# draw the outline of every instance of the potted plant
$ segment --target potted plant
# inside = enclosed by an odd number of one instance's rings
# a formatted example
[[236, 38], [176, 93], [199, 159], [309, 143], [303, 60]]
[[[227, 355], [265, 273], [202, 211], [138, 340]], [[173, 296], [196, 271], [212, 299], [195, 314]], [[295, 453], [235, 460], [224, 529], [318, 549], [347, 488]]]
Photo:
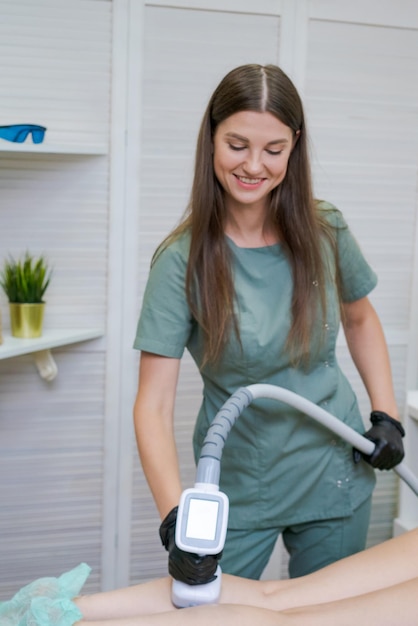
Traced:
[[3, 270], [0, 274], [0, 283], [9, 301], [11, 332], [12, 336], [23, 338], [32, 338], [41, 336], [45, 303], [43, 298], [50, 281], [52, 273], [44, 256], [36, 258], [27, 251], [22, 259], [14, 260], [12, 256], [4, 262]]

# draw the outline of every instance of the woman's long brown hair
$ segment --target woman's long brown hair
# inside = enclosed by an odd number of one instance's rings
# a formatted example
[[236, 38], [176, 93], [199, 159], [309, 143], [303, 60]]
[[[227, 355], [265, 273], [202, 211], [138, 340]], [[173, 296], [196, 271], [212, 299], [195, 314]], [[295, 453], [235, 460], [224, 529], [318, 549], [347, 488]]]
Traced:
[[232, 331], [239, 337], [238, 325], [234, 312], [235, 295], [229, 248], [224, 233], [226, 213], [223, 190], [215, 175], [213, 165], [213, 136], [219, 124], [228, 117], [240, 111], [270, 112], [294, 132], [295, 144], [289, 160], [286, 176], [282, 182], [271, 194], [268, 219], [275, 230], [290, 263], [294, 282], [291, 312], [293, 323], [286, 343], [294, 365], [308, 362], [312, 327], [318, 314], [325, 313], [325, 278], [326, 270], [321, 253], [322, 234], [330, 235], [326, 222], [317, 210], [313, 196], [303, 106], [296, 88], [284, 72], [277, 66], [251, 64], [236, 68], [226, 75], [212, 95], [202, 121], [197, 143], [194, 176], [189, 205], [181, 223], [160, 246], [156, 254], [187, 230], [190, 234], [190, 250], [186, 278], [186, 292], [191, 312], [203, 330], [205, 339], [204, 362], [216, 362], [222, 355], [223, 348]]

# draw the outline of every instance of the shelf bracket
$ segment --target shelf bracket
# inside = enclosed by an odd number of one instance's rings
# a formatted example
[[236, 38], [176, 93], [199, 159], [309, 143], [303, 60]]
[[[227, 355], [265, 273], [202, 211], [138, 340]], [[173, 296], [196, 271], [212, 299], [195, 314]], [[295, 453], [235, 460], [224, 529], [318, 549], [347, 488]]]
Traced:
[[34, 358], [36, 366], [40, 375], [44, 380], [48, 381], [52, 381], [56, 376], [58, 372], [57, 366], [50, 350], [42, 350], [34, 353]]

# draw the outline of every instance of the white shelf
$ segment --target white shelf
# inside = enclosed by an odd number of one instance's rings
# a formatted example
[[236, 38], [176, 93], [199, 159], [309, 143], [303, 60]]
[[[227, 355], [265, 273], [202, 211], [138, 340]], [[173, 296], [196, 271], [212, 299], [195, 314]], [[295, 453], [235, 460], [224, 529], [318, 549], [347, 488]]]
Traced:
[[21, 339], [13, 337], [7, 333], [3, 333], [3, 342], [0, 346], [0, 360], [49, 349], [65, 345], [84, 341], [100, 337], [104, 334], [103, 329], [66, 329], [44, 330], [42, 337], [31, 339]]
[[44, 330], [43, 334], [40, 338], [26, 339], [20, 339], [12, 336], [7, 333], [3, 333], [3, 342], [0, 346], [0, 360], [11, 358], [27, 354], [33, 354], [37, 368], [41, 377], [49, 381], [54, 379], [57, 374], [57, 368], [50, 350], [62, 346], [85, 341], [101, 337], [105, 332], [101, 329], [93, 328], [95, 329], [68, 329]]
[[76, 144], [72, 145], [62, 144], [53, 145], [46, 143], [34, 144], [27, 141], [22, 143], [16, 143], [5, 141], [0, 139], [0, 154], [14, 153], [57, 154], [91, 155], [105, 155], [109, 152], [107, 146], [102, 144], [94, 145], [80, 145]]

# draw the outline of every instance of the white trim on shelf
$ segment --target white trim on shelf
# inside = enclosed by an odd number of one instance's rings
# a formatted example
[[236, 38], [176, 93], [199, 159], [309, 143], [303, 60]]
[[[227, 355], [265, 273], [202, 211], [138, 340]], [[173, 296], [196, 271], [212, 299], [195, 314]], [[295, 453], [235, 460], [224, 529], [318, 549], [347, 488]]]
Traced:
[[40, 338], [26, 339], [22, 339], [14, 337], [7, 333], [3, 333], [3, 342], [0, 346], [0, 360], [21, 356], [25, 354], [33, 354], [36, 366], [41, 377], [47, 381], [51, 381], [56, 377], [58, 370], [50, 350], [62, 346], [85, 341], [101, 337], [104, 333], [103, 329], [93, 328], [88, 329], [67, 329], [45, 330]]
[[89, 144], [84, 145], [76, 144], [72, 145], [64, 144], [52, 144], [44, 143], [40, 144], [4, 142], [0, 144], [0, 153], [20, 153], [43, 154], [66, 154], [99, 156], [108, 154], [108, 147], [103, 144]]
[[93, 328], [87, 329], [58, 329], [44, 330], [42, 336], [38, 338], [28, 339], [22, 339], [14, 337], [3, 331], [3, 342], [0, 346], [0, 360], [49, 349], [100, 337], [104, 334], [103, 329]]

